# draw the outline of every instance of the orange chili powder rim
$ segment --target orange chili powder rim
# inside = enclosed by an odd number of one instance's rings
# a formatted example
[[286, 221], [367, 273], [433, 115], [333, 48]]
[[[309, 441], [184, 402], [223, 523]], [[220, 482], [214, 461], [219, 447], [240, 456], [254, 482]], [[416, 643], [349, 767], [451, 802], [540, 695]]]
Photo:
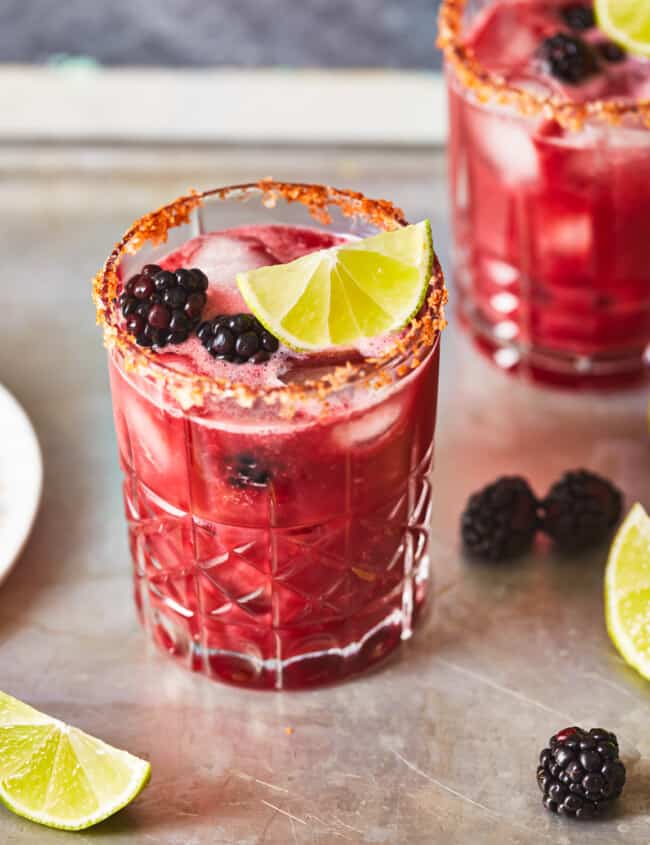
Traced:
[[438, 17], [438, 46], [442, 49], [447, 62], [462, 85], [473, 92], [479, 102], [491, 101], [501, 105], [514, 106], [524, 117], [540, 114], [556, 121], [565, 128], [577, 130], [591, 120], [617, 126], [627, 117], [639, 118], [646, 127], [650, 129], [650, 99], [631, 100], [627, 99], [595, 100], [579, 103], [568, 101], [559, 97], [539, 95], [510, 84], [500, 75], [489, 71], [477, 59], [472, 48], [463, 43], [463, 17], [468, 0], [443, 0]]
[[403, 378], [426, 358], [445, 326], [444, 307], [447, 297], [442, 270], [435, 254], [429, 293], [422, 309], [381, 356], [333, 367], [332, 371], [317, 379], [274, 387], [253, 388], [243, 383], [190, 372], [180, 372], [161, 362], [153, 350], [138, 346], [122, 324], [117, 301], [122, 284], [119, 272], [120, 258], [126, 254], [135, 254], [147, 241], [156, 244], [165, 242], [170, 229], [188, 222], [206, 198], [241, 199], [258, 196], [265, 207], [272, 208], [281, 200], [303, 203], [314, 220], [323, 224], [331, 222], [329, 208], [335, 206], [345, 217], [362, 219], [385, 231], [408, 225], [402, 211], [386, 200], [372, 200], [360, 193], [319, 185], [279, 182], [264, 178], [259, 182], [219, 188], [201, 192], [194, 191], [144, 216], [135, 222], [116, 245], [101, 270], [93, 279], [93, 297], [98, 325], [102, 326], [105, 347], [120, 354], [120, 363], [124, 368], [160, 382], [183, 408], [203, 405], [207, 397], [234, 399], [244, 406], [250, 406], [259, 398], [266, 404], [280, 403], [289, 406], [310, 396], [324, 399], [327, 395], [352, 383], [363, 381], [373, 387], [380, 387], [396, 378]]

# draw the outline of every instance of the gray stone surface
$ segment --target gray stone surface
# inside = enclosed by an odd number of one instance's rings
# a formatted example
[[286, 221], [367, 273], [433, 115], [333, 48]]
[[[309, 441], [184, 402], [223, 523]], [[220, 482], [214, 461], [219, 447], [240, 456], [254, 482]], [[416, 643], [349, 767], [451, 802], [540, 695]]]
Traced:
[[407, 3], [391, 0], [199, 0], [111, 0], [110, 4], [89, 0], [1, 0], [0, 5], [0, 61], [42, 62], [56, 54], [87, 55], [109, 65], [207, 66], [384, 67], [429, 68], [440, 63], [433, 51], [436, 3], [426, 0], [411, 0]]
[[[432, 612], [414, 638], [383, 668], [348, 684], [306, 693], [253, 693], [214, 684], [190, 674], [149, 649], [135, 621], [105, 363], [93, 317], [88, 281], [121, 231], [138, 215], [192, 185], [224, 184], [267, 172], [332, 182], [399, 200], [413, 219], [431, 215], [437, 244], [446, 265], [449, 257], [443, 162], [429, 154], [282, 150], [129, 152], [23, 150], [0, 154], [0, 229], [2, 233], [2, 331], [0, 335], [0, 378], [24, 404], [36, 426], [45, 456], [45, 497], [35, 530], [19, 565], [0, 590], [0, 688], [152, 760], [153, 782], [132, 807], [92, 832], [75, 835], [78, 845], [314, 845], [353, 844], [446, 845], [647, 845], [650, 827], [650, 689], [617, 657], [604, 629], [602, 599], [604, 549], [579, 561], [562, 561], [541, 545], [536, 554], [511, 566], [488, 568], [465, 563], [457, 547], [457, 517], [468, 493], [501, 472], [526, 472], [541, 491], [566, 468], [585, 464], [617, 479], [631, 501], [650, 503], [650, 463], [644, 394], [601, 398], [541, 392], [495, 372], [469, 348], [453, 321], [444, 340], [434, 508]], [[624, 797], [611, 817], [599, 823], [571, 824], [543, 812], [534, 779], [535, 755], [552, 731], [575, 722], [606, 727], [619, 733], [630, 778]], [[0, 810], [0, 841], [5, 845], [50, 845], [72, 841], [68, 835], [41, 829]]]

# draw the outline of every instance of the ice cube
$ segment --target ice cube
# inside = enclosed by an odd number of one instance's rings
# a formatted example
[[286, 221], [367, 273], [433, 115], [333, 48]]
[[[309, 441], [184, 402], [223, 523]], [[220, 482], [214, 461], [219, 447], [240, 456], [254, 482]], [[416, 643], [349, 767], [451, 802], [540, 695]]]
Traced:
[[592, 216], [588, 213], [581, 213], [565, 214], [559, 213], [555, 215], [546, 217], [538, 231], [538, 236], [542, 252], [551, 255], [558, 256], [589, 255], [592, 249], [593, 241], [593, 224]]
[[236, 288], [236, 277], [237, 273], [263, 266], [275, 262], [258, 239], [240, 235], [236, 238], [231, 238], [226, 235], [219, 236], [212, 234], [206, 238], [202, 238], [200, 244], [192, 257], [193, 265], [201, 268], [211, 281], [218, 282]]
[[472, 46], [479, 61], [494, 71], [507, 70], [529, 61], [539, 46], [539, 35], [532, 23], [531, 12], [535, 11], [530, 6], [522, 12], [518, 5], [491, 4], [481, 12], [472, 26], [473, 33]]
[[521, 119], [496, 112], [492, 114], [483, 114], [477, 121], [474, 117], [472, 130], [477, 147], [500, 172], [500, 175], [506, 183], [532, 182], [538, 178], [539, 172], [538, 155], [531, 134], [534, 130], [533, 125], [528, 126]]
[[559, 86], [554, 87], [551, 80], [541, 78], [537, 76], [511, 76], [508, 80], [510, 85], [535, 96], [543, 98], [548, 98], [559, 92]]
[[341, 447], [350, 449], [364, 446], [374, 442], [387, 433], [397, 421], [402, 411], [401, 403], [397, 398], [379, 405], [375, 409], [365, 411], [358, 417], [345, 424], [336, 427], [334, 431], [334, 438]]
[[159, 424], [156, 419], [158, 412], [155, 408], [147, 409], [141, 404], [143, 400], [131, 397], [125, 398], [123, 404], [124, 414], [127, 424], [129, 434], [134, 452], [158, 471], [163, 472], [174, 465], [175, 458], [172, 431], [163, 420]]

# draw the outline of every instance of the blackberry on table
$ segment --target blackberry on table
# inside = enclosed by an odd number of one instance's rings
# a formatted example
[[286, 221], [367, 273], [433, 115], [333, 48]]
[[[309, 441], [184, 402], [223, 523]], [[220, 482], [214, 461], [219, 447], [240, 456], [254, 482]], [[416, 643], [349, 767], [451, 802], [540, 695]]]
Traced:
[[469, 553], [477, 557], [492, 561], [498, 561], [521, 555], [531, 548], [538, 525], [537, 512], [537, 500], [526, 479], [516, 477], [503, 477], [474, 494], [469, 499], [461, 519], [461, 533], [464, 546]]
[[540, 505], [541, 515], [541, 528], [555, 543], [560, 550], [566, 552], [579, 552], [600, 544], [607, 539], [621, 515], [623, 500], [621, 492], [605, 478], [583, 469], [567, 472], [551, 489]]
[[560, 8], [560, 15], [562, 19], [569, 28], [575, 31], [585, 31], [593, 28], [596, 24], [594, 12], [591, 7], [580, 3], [570, 3]]
[[219, 315], [208, 321], [202, 322], [197, 331], [197, 335], [203, 345], [214, 358], [234, 363], [264, 363], [279, 349], [279, 341], [263, 327], [253, 315], [244, 313], [230, 315]]
[[128, 280], [118, 300], [123, 315], [126, 319], [126, 328], [140, 346], [162, 348], [167, 345], [183, 343], [200, 322], [201, 315], [207, 299], [206, 292], [208, 285], [207, 276], [198, 268], [188, 269], [180, 268], [174, 272], [163, 270], [156, 264], [148, 264], [143, 267], [142, 271]]
[[545, 39], [542, 43], [540, 50], [540, 54], [551, 75], [568, 84], [579, 84], [598, 71], [598, 64], [595, 52], [589, 44], [579, 37], [561, 32]]
[[625, 768], [619, 757], [619, 747], [616, 735], [600, 728], [586, 730], [574, 726], [562, 730], [549, 739], [549, 746], [541, 751], [537, 773], [537, 783], [543, 794], [543, 804], [550, 811], [579, 819], [588, 819], [597, 815], [621, 794], [626, 778]]

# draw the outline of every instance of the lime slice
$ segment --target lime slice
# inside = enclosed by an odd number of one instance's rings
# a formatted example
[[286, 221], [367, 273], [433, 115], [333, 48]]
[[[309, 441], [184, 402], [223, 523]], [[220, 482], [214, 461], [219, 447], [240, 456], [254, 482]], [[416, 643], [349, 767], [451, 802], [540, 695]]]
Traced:
[[606, 619], [608, 631], [612, 640], [627, 663], [650, 681], [650, 519], [641, 505], [637, 503], [631, 510], [618, 532], [612, 545], [607, 565], [605, 582]]
[[417, 313], [426, 295], [432, 272], [433, 250], [429, 220], [306, 255], [287, 264], [264, 267], [237, 275], [237, 284], [248, 306], [261, 323], [286, 345], [301, 350], [316, 350], [334, 346], [350, 346], [364, 338], [377, 336], [400, 329]]
[[596, 0], [595, 9], [598, 25], [611, 39], [624, 47], [631, 52], [650, 56], [650, 4], [641, 0]]
[[0, 691], [0, 801], [19, 816], [50, 827], [67, 830], [85, 829], [109, 817], [132, 801], [145, 786], [150, 776], [149, 763], [105, 743], [36, 710]]

